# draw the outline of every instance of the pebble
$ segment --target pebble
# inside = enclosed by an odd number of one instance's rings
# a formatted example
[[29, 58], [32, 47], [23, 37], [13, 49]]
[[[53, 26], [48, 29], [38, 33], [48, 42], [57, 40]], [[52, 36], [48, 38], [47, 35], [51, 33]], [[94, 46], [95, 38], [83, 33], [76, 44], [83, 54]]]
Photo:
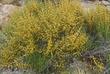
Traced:
[[10, 15], [14, 10], [15, 9], [18, 7], [11, 4], [4, 4], [4, 5], [0, 3], [0, 25], [1, 25], [8, 21], [8, 20], [10, 16]]

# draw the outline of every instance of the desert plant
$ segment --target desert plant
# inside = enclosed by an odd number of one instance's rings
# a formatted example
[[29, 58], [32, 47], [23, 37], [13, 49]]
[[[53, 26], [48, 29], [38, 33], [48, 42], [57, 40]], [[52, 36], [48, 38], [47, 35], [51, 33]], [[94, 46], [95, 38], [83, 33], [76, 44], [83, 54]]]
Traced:
[[90, 33], [94, 31], [96, 32], [92, 34], [95, 36], [96, 34], [99, 39], [103, 39], [105, 41], [109, 40], [107, 41], [109, 41], [110, 36], [109, 38], [110, 34], [109, 31], [110, 31], [109, 27], [110, 21], [109, 23], [110, 18], [109, 15], [110, 17], [110, 12], [106, 7], [99, 5], [98, 4], [95, 10], [89, 10], [91, 11], [87, 14], [89, 15], [88, 18], [88, 24], [89, 28], [88, 26], [89, 30], [89, 34]]
[[[12, 66], [21, 68], [26, 67], [33, 67], [39, 73], [41, 73], [43, 69], [44, 70], [47, 65], [52, 64], [54, 69], [57, 70], [63, 70], [66, 64], [66, 56], [67, 54], [71, 54], [73, 56], [81, 56], [81, 54], [80, 53], [86, 50], [85, 45], [88, 39], [88, 38], [82, 29], [84, 24], [84, 22], [82, 14], [82, 9], [80, 5], [77, 1], [75, 2], [67, 0], [62, 1], [57, 5], [55, 5], [51, 2], [50, 1], [44, 4], [45, 3], [39, 3], [36, 1], [33, 0], [29, 2], [28, 1], [27, 5], [23, 7], [22, 11], [19, 11], [19, 10], [12, 15], [7, 25], [3, 28], [3, 32], [7, 37], [7, 42], [4, 44], [8, 45], [2, 49], [1, 59], [3, 60], [2, 63], [3, 66]], [[44, 63], [47, 62], [46, 64]]]
[[[0, 54], [0, 62], [0, 66], [5, 67], [12, 66], [10, 67], [27, 68], [33, 68], [38, 74], [42, 73], [47, 74], [45, 73], [50, 74], [46, 71], [52, 72], [57, 71], [54, 73], [59, 74], [61, 70], [65, 70], [70, 63], [74, 63], [71, 60], [73, 57], [84, 61], [86, 60], [82, 58], [84, 52], [88, 52], [88, 51], [92, 52], [92, 50], [95, 51], [94, 49], [102, 45], [102, 41], [108, 41], [110, 37], [109, 28], [109, 19], [110, 14], [108, 10], [105, 7], [99, 6], [94, 10], [90, 11], [90, 13], [88, 13], [86, 17], [84, 16], [83, 15], [83, 10], [79, 2], [70, 0], [62, 0], [57, 4], [52, 3], [54, 2], [48, 1], [45, 3], [39, 2], [35, 0], [29, 0], [24, 7], [20, 10], [15, 11], [15, 12], [10, 18], [10, 19], [5, 27], [4, 25], [2, 30], [0, 36], [1, 34], [0, 40], [1, 39], [5, 40], [1, 47]], [[86, 63], [91, 62], [92, 64], [90, 65], [95, 66], [93, 65], [98, 66], [99, 70], [103, 70], [104, 66], [104, 64], [102, 60], [103, 58], [100, 59], [97, 55], [93, 55], [91, 56], [92, 53], [88, 53], [90, 54], [85, 56], [91, 58], [89, 59], [91, 60]], [[103, 40], [99, 42], [96, 42], [100, 40]], [[1, 38], [2, 36], [5, 38]]]
[[[90, 54], [90, 55], [94, 57], [92, 59], [93, 61], [95, 57], [96, 60], [93, 62], [98, 66], [96, 67], [100, 67], [101, 69], [101, 65], [103, 67], [102, 71], [104, 69], [104, 65], [105, 65], [107, 64], [107, 61], [105, 61], [104, 58], [107, 60], [109, 60], [105, 57], [108, 55], [109, 51], [108, 49], [110, 48], [108, 48], [109, 44], [110, 32], [109, 25], [110, 27], [110, 21], [109, 23], [110, 18], [109, 15], [110, 17], [110, 12], [106, 7], [99, 5], [97, 5], [96, 8], [89, 11], [86, 17], [86, 21], [85, 21], [87, 33], [90, 37], [90, 39], [92, 42], [91, 46], [92, 45], [94, 45], [90, 47], [92, 47], [92, 51], [91, 49], [89, 54]], [[91, 54], [95, 54], [93, 55], [91, 55]], [[104, 63], [105, 62], [106, 62], [106, 64]], [[106, 51], [108, 52], [105, 52]]]

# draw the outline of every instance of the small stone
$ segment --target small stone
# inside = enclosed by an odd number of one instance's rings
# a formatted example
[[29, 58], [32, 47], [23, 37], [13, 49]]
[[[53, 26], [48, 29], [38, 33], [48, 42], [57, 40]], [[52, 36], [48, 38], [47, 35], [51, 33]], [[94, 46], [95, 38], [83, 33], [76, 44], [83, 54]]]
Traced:
[[0, 4], [0, 26], [6, 22], [7, 22], [11, 14], [14, 10], [15, 9], [19, 7], [9, 4], [4, 4], [6, 5]]
[[110, 3], [107, 1], [101, 1], [102, 4], [106, 6], [110, 6]]

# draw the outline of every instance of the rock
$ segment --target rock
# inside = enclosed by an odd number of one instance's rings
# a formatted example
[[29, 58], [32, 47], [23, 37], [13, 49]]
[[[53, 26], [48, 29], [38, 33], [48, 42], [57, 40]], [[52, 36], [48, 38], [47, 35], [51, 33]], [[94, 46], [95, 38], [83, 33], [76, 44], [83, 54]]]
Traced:
[[19, 6], [23, 4], [25, 0], [0, 0], [0, 3], [5, 4], [11, 4]]
[[84, 12], [85, 14], [91, 10], [95, 10], [98, 4], [99, 5], [105, 6], [110, 12], [110, 2], [108, 1], [97, 1], [93, 2], [89, 1], [82, 1], [81, 4], [82, 8], [83, 6]]
[[101, 4], [105, 6], [110, 6], [110, 3], [107, 1], [101, 1]]
[[37, 74], [34, 72], [29, 70], [25, 72], [23, 70], [13, 71], [9, 70], [5, 70], [5, 71], [0, 72], [0, 74]]
[[0, 0], [0, 3], [7, 4], [9, 4], [15, 0]]
[[4, 14], [10, 15], [9, 14], [17, 7], [13, 5], [9, 5], [5, 4], [7, 5], [3, 5], [1, 10], [3, 13]]
[[14, 10], [15, 9], [18, 7], [10, 4], [6, 4], [4, 5], [0, 4], [0, 25], [1, 25], [7, 21], [8, 21], [9, 18], [11, 14]]

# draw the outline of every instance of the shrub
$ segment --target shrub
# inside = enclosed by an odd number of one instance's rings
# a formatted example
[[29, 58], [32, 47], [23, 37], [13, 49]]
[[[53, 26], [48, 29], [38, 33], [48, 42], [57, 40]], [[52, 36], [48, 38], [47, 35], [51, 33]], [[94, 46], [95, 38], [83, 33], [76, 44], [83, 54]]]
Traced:
[[[110, 25], [110, 21], [109, 23], [110, 19], [110, 12], [106, 7], [99, 5], [98, 6], [97, 4], [96, 9], [93, 10], [93, 9], [89, 11], [86, 17], [86, 21], [87, 33], [88, 33], [90, 37], [90, 41], [91, 39], [92, 41], [91, 45], [94, 45], [90, 47], [94, 48], [91, 50], [94, 51], [90, 54], [95, 53], [97, 53], [97, 54], [91, 56], [93, 56], [92, 60], [93, 60], [95, 65], [100, 69], [102, 70], [104, 69], [104, 65], [107, 65], [103, 62], [106, 62], [106, 64], [108, 59], [106, 58], [108, 55], [109, 51], [106, 52], [108, 53], [104, 52], [104, 51], [108, 49], [110, 34], [110, 27], [109, 29]], [[101, 52], [101, 51], [104, 53], [99, 53], [96, 52]], [[104, 48], [103, 47], [107, 49], [101, 50]], [[104, 59], [105, 57], [106, 61]], [[98, 50], [93, 50], [96, 49]], [[102, 48], [100, 48], [101, 46]]]
[[[60, 71], [64, 70], [67, 66], [68, 65], [73, 62], [72, 58], [74, 57], [78, 59], [83, 60], [82, 55], [82, 53], [87, 52], [93, 50], [98, 47], [101, 46], [102, 42], [101, 43], [95, 42], [100, 40], [107, 41], [108, 41], [110, 37], [109, 32], [109, 17], [110, 13], [109, 12], [105, 7], [99, 6], [94, 10], [90, 11], [87, 15], [87, 17], [83, 16], [82, 9], [79, 2], [75, 1], [63, 0], [61, 1], [57, 4], [52, 3], [51, 1], [47, 1], [46, 3], [40, 3], [34, 0], [30, 0], [22, 9], [15, 12], [11, 17], [6, 26], [4, 26], [2, 31], [0, 35], [7, 37], [4, 39], [2, 39], [6, 41], [2, 44], [1, 49], [0, 60], [2, 60], [0, 63], [3, 67], [8, 67], [29, 68], [33, 68], [39, 74], [44, 72], [46, 74], [46, 73], [56, 71], [56, 74], [59, 74]], [[91, 56], [86, 56], [90, 58], [91, 65], [95, 65], [96, 66], [102, 71], [104, 67], [103, 58], [100, 59], [96, 54]], [[98, 56], [101, 54], [99, 52]]]
[[63, 2], [62, 0], [59, 4], [55, 5], [53, 3], [49, 2], [45, 3], [45, 4], [32, 1], [28, 2], [26, 6], [23, 7], [22, 11], [19, 11], [19, 10], [12, 15], [11, 18], [8, 23], [3, 29], [3, 32], [7, 37], [8, 38], [6, 43], [4, 44], [8, 45], [1, 50], [3, 57], [2, 55], [1, 58], [3, 61], [2, 60], [2, 65], [5, 66], [12, 66], [22, 68], [26, 66], [27, 67], [32, 67], [40, 73], [41, 71], [47, 69], [44, 67], [49, 67], [49, 64], [52, 64], [54, 69], [56, 70], [60, 69], [59, 70], [65, 69], [64, 68], [66, 64], [66, 55], [71, 54], [69, 55], [76, 56], [81, 56], [81, 52], [85, 51], [86, 50], [85, 46], [87, 41], [88, 41], [88, 38], [82, 29], [84, 24], [84, 22], [82, 14], [82, 9], [79, 3], [77, 1], [77, 3], [72, 1], [64, 0]]
[[89, 15], [88, 18], [88, 24], [89, 28], [88, 26], [89, 30], [91, 30], [91, 32], [95, 31], [96, 32], [92, 34], [95, 36], [95, 34], [98, 38], [99, 36], [99, 39], [102, 39], [106, 41], [108, 40], [109, 42], [110, 35], [109, 30], [110, 32], [109, 25], [110, 27], [109, 23], [110, 25], [109, 19], [110, 21], [110, 17], [108, 16], [110, 16], [110, 12], [106, 7], [98, 5], [95, 10], [91, 10], [88, 15]]

